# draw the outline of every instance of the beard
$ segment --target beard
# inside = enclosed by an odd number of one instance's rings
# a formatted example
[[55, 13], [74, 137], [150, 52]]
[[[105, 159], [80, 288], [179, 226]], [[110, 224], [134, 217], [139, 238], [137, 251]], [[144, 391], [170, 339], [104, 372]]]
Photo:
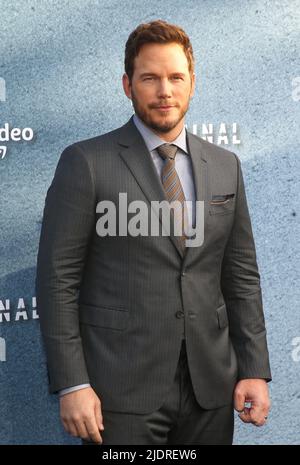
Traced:
[[[151, 113], [147, 109], [142, 107], [139, 103], [133, 91], [131, 91], [132, 104], [135, 112], [142, 121], [149, 127], [155, 131], [162, 133], [167, 133], [176, 127], [178, 124], [184, 117], [188, 110], [189, 106], [190, 96], [188, 101], [184, 107], [180, 108], [179, 114], [171, 120], [160, 121], [156, 121], [155, 119], [151, 117]], [[149, 109], [157, 108], [157, 105], [152, 104], [148, 105]], [[167, 103], [160, 103], [160, 105], [167, 105]], [[176, 106], [178, 109], [179, 107], [177, 104]]]

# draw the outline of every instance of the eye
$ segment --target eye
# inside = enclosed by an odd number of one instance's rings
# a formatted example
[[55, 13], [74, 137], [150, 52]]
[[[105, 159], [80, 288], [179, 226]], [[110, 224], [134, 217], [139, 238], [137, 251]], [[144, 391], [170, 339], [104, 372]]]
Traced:
[[173, 78], [171, 79], [176, 80], [182, 80], [184, 79], [180, 76], [173, 76]]
[[146, 81], [149, 81], [155, 79], [152, 77], [147, 77], [142, 80]]

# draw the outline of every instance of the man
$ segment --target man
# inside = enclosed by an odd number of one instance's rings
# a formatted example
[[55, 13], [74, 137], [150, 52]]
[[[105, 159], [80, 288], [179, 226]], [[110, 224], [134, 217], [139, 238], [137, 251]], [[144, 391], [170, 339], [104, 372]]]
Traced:
[[[41, 327], [46, 350], [51, 393], [60, 392], [61, 418], [65, 428], [71, 435], [82, 438], [84, 443], [123, 444], [231, 444], [233, 435], [233, 409], [239, 410], [242, 421], [260, 426], [266, 422], [270, 404], [267, 383], [271, 381], [259, 275], [240, 162], [235, 154], [207, 142], [185, 130], [184, 120], [195, 86], [193, 50], [188, 37], [181, 28], [159, 20], [138, 26], [130, 35], [126, 44], [123, 83], [125, 94], [132, 102], [135, 113], [124, 126], [106, 134], [70, 145], [62, 154], [46, 199], [37, 266], [37, 290]], [[98, 234], [99, 202], [106, 201], [118, 207], [120, 193], [127, 194], [127, 203], [139, 201], [148, 206], [152, 201], [179, 201], [193, 206], [187, 210], [188, 227], [192, 227], [196, 220], [196, 202], [203, 202], [204, 240], [198, 247], [188, 247], [186, 229], [180, 235], [170, 231], [170, 235]], [[181, 221], [174, 211], [171, 217], [174, 225]]]

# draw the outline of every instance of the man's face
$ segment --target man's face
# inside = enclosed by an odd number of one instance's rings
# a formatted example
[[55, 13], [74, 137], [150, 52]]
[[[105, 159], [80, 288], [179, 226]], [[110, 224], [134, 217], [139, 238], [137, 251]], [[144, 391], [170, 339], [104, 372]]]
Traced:
[[124, 73], [123, 80], [123, 86], [127, 97], [131, 98], [136, 113], [146, 125], [153, 129], [158, 134], [176, 137], [182, 129], [184, 122], [184, 116], [188, 109], [190, 99], [194, 92], [195, 80], [194, 74], [191, 76], [189, 71], [187, 59], [182, 47], [178, 43], [162, 44], [151, 43], [143, 45], [135, 59], [134, 66], [134, 71], [131, 84], [129, 82], [128, 76]]

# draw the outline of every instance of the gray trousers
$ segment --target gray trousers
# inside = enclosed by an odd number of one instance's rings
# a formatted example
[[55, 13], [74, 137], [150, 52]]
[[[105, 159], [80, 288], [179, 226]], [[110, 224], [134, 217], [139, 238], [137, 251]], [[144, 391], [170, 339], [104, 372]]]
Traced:
[[[173, 383], [163, 405], [156, 411], [146, 414], [136, 414], [113, 412], [103, 409], [104, 430], [101, 434], [103, 441], [103, 445], [181, 445], [185, 444], [202, 445], [231, 445], [233, 440], [234, 418], [233, 403], [217, 409], [205, 410], [200, 407], [195, 398], [188, 368], [185, 341], [183, 340], [178, 364]], [[83, 445], [94, 445], [95, 443], [83, 440]]]

